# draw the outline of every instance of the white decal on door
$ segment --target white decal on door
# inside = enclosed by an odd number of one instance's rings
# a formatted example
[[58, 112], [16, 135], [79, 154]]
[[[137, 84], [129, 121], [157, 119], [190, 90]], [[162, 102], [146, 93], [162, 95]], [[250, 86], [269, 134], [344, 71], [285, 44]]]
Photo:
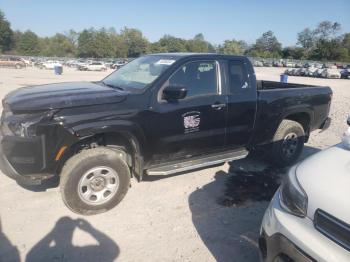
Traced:
[[199, 131], [200, 121], [200, 112], [196, 111], [191, 111], [193, 112], [188, 112], [182, 115], [184, 123], [185, 133], [190, 133], [194, 132]]

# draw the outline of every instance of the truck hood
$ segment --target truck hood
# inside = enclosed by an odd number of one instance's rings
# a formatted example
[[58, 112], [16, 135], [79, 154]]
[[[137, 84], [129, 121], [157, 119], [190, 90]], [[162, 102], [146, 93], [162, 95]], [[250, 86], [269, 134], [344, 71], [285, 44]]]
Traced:
[[7, 94], [3, 101], [3, 107], [13, 111], [35, 111], [53, 109], [58, 109], [88, 105], [93, 105], [111, 103], [118, 103], [125, 99], [127, 92], [122, 91], [105, 86], [101, 84], [97, 84], [92, 82], [72, 82], [68, 83], [61, 83], [24, 87], [18, 89]]
[[316, 154], [308, 158], [299, 165], [296, 170], [299, 183], [305, 191], [308, 197], [308, 205], [307, 216], [313, 220], [315, 212], [318, 208], [349, 224], [350, 224], [350, 208], [348, 208], [350, 203], [350, 151], [344, 148], [342, 144], [340, 144]]

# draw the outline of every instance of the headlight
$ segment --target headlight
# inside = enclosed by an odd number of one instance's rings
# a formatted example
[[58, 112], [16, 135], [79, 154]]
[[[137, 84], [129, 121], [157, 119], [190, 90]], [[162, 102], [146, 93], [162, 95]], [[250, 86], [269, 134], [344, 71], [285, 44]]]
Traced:
[[37, 124], [45, 120], [53, 118], [54, 111], [44, 112], [33, 114], [11, 114], [3, 119], [2, 118], [1, 131], [3, 136], [7, 135], [8, 136], [31, 137], [37, 136], [36, 135]]
[[283, 181], [281, 186], [279, 195], [280, 203], [283, 209], [287, 212], [299, 217], [305, 217], [307, 213], [307, 204], [308, 200], [305, 192], [300, 185], [297, 179], [296, 172], [296, 166], [293, 166], [288, 173], [288, 174]]

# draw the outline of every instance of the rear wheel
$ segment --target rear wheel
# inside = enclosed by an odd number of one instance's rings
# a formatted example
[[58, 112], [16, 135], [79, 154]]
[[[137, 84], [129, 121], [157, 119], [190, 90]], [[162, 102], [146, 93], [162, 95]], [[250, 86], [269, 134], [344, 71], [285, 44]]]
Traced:
[[299, 157], [303, 149], [305, 140], [305, 132], [301, 124], [295, 121], [289, 120], [283, 120], [279, 126], [273, 138], [272, 148], [269, 158], [270, 161], [279, 166], [283, 167], [291, 165], [295, 163]]
[[116, 206], [124, 197], [128, 190], [130, 182], [130, 172], [128, 166], [118, 153], [108, 148], [95, 148], [93, 149], [85, 150], [69, 159], [63, 168], [61, 174], [60, 187], [62, 198], [67, 207], [71, 209], [73, 212], [85, 215], [91, 215], [104, 212]]

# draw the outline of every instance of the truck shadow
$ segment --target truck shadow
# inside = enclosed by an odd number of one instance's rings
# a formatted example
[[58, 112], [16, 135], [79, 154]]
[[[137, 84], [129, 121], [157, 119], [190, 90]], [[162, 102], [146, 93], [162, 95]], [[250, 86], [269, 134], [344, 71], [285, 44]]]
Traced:
[[18, 248], [12, 244], [5, 234], [2, 229], [1, 222], [0, 220], [0, 261], [7, 261], [16, 262], [20, 262], [20, 257]]
[[[216, 172], [214, 181], [193, 192], [189, 197], [189, 205], [192, 215], [192, 221], [200, 237], [209, 250], [212, 254], [216, 261], [259, 261], [258, 239], [261, 221], [270, 200], [273, 196], [280, 184], [281, 180], [288, 169], [275, 168], [270, 166], [260, 159], [255, 157], [249, 157], [247, 158], [230, 162], [228, 172], [220, 171]], [[301, 158], [302, 159], [318, 151], [316, 148], [306, 147]]]
[[[111, 239], [108, 236], [94, 228], [90, 223], [83, 219], [78, 219], [74, 220], [69, 217], [61, 217], [56, 223], [55, 227], [29, 251], [26, 257], [26, 262], [47, 261], [115, 261], [120, 252], [118, 245]], [[72, 240], [75, 229], [80, 229], [91, 236], [97, 244], [85, 246], [74, 246]]]

